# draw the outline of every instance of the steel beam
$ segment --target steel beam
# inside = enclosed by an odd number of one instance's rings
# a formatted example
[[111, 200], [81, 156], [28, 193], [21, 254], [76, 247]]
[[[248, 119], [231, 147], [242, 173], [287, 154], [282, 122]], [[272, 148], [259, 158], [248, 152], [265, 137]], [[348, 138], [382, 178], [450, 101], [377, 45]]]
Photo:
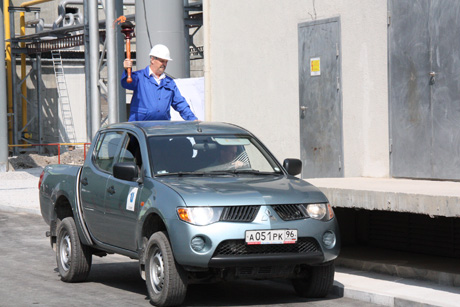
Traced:
[[106, 44], [107, 55], [108, 83], [108, 123], [110, 124], [118, 122], [118, 110], [117, 93], [118, 95], [117, 85], [119, 77], [117, 75], [117, 51], [115, 43], [115, 28], [114, 22], [116, 18], [115, 15], [115, 11], [114, 0], [105, 0], [106, 24]]
[[99, 36], [98, 13], [98, 5], [97, 1], [87, 1], [88, 12], [89, 22], [89, 41], [90, 49], [89, 47], [90, 59], [89, 63], [90, 69], [90, 80], [91, 110], [91, 139], [96, 134], [100, 127], [101, 123], [101, 112], [98, 86], [99, 74], [98, 66], [99, 52]]
[[[9, 170], [8, 155], [8, 125], [7, 106], [6, 73], [6, 68], [5, 61], [0, 61], [0, 88], [3, 90], [0, 90], [0, 173], [5, 172]], [[5, 50], [4, 29], [4, 10], [3, 3], [4, 2], [0, 3], [1, 7], [0, 14], [0, 50]]]

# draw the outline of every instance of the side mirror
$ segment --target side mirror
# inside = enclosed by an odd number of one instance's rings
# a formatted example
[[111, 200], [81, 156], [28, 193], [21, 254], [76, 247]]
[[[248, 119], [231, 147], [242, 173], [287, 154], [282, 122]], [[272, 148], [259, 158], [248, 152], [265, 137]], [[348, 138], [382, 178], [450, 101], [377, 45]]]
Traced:
[[115, 178], [128, 181], [135, 181], [139, 176], [139, 172], [138, 167], [135, 163], [131, 162], [118, 162], [120, 163], [116, 163], [113, 167], [113, 174]]
[[297, 159], [285, 159], [283, 163], [283, 166], [290, 175], [295, 176], [301, 173], [302, 165], [302, 164], [301, 160]]

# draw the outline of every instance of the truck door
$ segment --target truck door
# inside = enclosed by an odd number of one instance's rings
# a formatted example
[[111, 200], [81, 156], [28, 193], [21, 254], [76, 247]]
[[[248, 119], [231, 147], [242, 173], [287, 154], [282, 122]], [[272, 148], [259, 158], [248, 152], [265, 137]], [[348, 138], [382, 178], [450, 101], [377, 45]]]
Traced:
[[123, 132], [119, 131], [112, 131], [100, 134], [93, 152], [90, 162], [85, 164], [82, 170], [80, 185], [81, 192], [80, 194], [83, 210], [84, 218], [91, 234], [97, 240], [103, 242], [107, 240], [106, 235], [107, 231], [104, 219], [105, 212], [104, 201], [106, 194], [107, 179], [112, 173], [113, 162], [120, 147], [123, 139]]
[[[140, 208], [140, 200], [142, 185], [134, 181], [129, 181], [118, 179], [109, 175], [107, 182], [107, 190], [105, 198], [105, 211], [107, 242], [111, 245], [134, 251], [136, 250], [136, 239], [135, 234], [137, 222], [137, 218]], [[142, 160], [139, 143], [137, 137], [130, 133], [127, 133], [123, 142], [120, 153], [117, 159], [118, 162], [133, 162], [137, 164], [140, 173], [142, 169]]]

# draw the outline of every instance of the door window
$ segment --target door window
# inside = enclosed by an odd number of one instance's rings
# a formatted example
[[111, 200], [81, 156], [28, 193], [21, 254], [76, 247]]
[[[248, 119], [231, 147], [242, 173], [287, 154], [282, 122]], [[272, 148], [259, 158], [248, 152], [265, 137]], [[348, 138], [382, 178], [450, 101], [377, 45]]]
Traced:
[[138, 140], [133, 134], [127, 133], [121, 151], [119, 159], [119, 162], [134, 162], [139, 168], [140, 170], [142, 167], [142, 160], [140, 148]]
[[113, 163], [116, 157], [117, 152], [122, 140], [123, 132], [119, 131], [115, 131], [117, 132], [112, 132], [104, 133], [99, 140], [99, 142], [97, 145], [98, 150], [95, 159], [94, 164], [100, 169], [108, 173], [112, 173]]

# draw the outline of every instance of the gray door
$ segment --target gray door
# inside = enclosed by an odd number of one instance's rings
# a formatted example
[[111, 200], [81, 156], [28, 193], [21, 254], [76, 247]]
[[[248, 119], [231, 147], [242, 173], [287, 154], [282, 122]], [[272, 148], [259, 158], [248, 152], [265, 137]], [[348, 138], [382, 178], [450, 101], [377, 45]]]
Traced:
[[299, 93], [300, 103], [299, 107], [300, 123], [301, 158], [303, 163], [302, 178], [323, 177], [343, 177], [342, 112], [340, 82], [341, 68], [340, 45], [340, 18], [327, 19], [303, 23], [298, 25], [299, 59]]
[[394, 177], [424, 178], [431, 179], [460, 179], [460, 29], [460, 1], [432, 0], [389, 0], [390, 17], [389, 34], [389, 52], [390, 72], [389, 76], [390, 96], [391, 171]]
[[[105, 222], [107, 243], [111, 245], [134, 251], [136, 250], [137, 245], [135, 233], [137, 228], [138, 217], [140, 209], [140, 201], [142, 185], [134, 181], [121, 180], [111, 176], [107, 179], [107, 193], [105, 199]], [[140, 172], [142, 164], [140, 157], [140, 149], [137, 136], [127, 133], [117, 160], [113, 162], [133, 162], [137, 164]]]

